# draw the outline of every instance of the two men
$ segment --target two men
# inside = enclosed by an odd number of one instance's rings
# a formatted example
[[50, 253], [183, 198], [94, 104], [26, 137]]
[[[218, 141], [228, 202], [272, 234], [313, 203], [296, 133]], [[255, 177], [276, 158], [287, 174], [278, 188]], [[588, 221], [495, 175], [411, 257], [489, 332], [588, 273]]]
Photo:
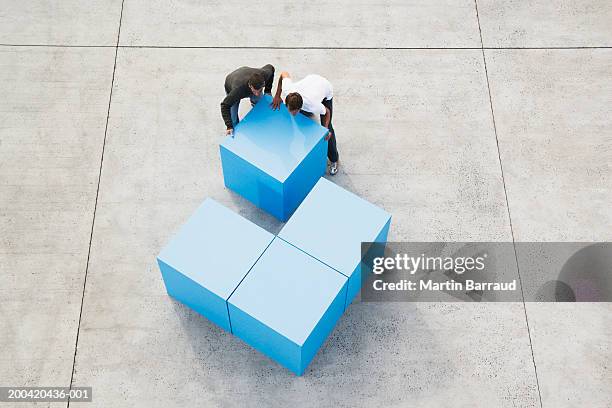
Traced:
[[[333, 109], [333, 89], [331, 83], [326, 79], [318, 75], [309, 75], [299, 81], [293, 82], [288, 72], [281, 72], [276, 92], [272, 103], [273, 109], [278, 109], [284, 97], [289, 112], [294, 116], [301, 112], [307, 116], [319, 115], [322, 126], [328, 129], [326, 137], [328, 145], [329, 175], [335, 175], [338, 170], [338, 154], [334, 129], [331, 122]], [[270, 94], [273, 82], [274, 70], [273, 65], [267, 65], [259, 69], [247, 67], [242, 67], [231, 73], [226, 77], [225, 86], [226, 96], [221, 105], [222, 115], [227, 128], [227, 134], [232, 134], [234, 126], [239, 122], [238, 109], [241, 98], [250, 98], [252, 105], [258, 102], [264, 93]]]

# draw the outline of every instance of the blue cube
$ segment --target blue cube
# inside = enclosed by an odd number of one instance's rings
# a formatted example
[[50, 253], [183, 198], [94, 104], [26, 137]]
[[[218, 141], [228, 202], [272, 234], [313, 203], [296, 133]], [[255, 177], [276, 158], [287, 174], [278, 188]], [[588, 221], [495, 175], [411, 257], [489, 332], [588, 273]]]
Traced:
[[233, 136], [229, 136], [219, 145], [225, 186], [234, 191], [282, 221], [287, 220], [326, 170], [327, 142], [324, 138], [328, 130], [301, 114], [292, 117], [283, 103], [277, 111], [270, 108], [271, 96], [265, 95], [236, 127]]
[[231, 328], [227, 305], [227, 300], [257, 260], [274, 239], [273, 235], [211, 199], [207, 198], [160, 253], [157, 259], [168, 294], [231, 333]]
[[391, 217], [387, 212], [350, 192], [325, 179], [321, 178], [289, 221], [280, 232], [278, 236], [348, 277], [349, 281], [346, 307], [350, 304], [361, 288], [361, 261], [363, 260], [361, 242], [386, 243]]
[[348, 281], [346, 277], [279, 238], [275, 238], [228, 301], [230, 318], [232, 323], [233, 333], [258, 350], [292, 371], [298, 375], [302, 375], [306, 368], [334, 327], [343, 312]]

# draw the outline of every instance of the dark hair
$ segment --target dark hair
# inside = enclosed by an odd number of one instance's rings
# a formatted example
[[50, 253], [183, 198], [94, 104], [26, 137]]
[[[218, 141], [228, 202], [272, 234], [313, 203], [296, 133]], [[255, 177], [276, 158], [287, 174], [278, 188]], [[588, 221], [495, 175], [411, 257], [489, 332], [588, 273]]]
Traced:
[[248, 81], [249, 85], [253, 87], [255, 89], [259, 89], [263, 88], [265, 84], [265, 80], [264, 76], [260, 73], [258, 72], [254, 72], [250, 77]]
[[300, 94], [296, 92], [293, 92], [288, 94], [285, 99], [285, 103], [290, 111], [298, 110], [302, 108], [303, 104], [303, 100]]

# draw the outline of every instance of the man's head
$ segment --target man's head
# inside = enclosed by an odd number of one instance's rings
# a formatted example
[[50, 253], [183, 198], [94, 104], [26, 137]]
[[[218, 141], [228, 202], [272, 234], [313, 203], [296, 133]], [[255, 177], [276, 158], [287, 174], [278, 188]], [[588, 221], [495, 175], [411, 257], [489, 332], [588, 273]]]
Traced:
[[255, 96], [260, 96], [263, 92], [265, 84], [265, 79], [263, 75], [257, 72], [252, 74], [248, 81], [248, 84], [251, 91]]
[[290, 113], [295, 116], [298, 112], [299, 113], [303, 105], [303, 100], [300, 94], [296, 92], [293, 92], [288, 94], [285, 99], [285, 103]]

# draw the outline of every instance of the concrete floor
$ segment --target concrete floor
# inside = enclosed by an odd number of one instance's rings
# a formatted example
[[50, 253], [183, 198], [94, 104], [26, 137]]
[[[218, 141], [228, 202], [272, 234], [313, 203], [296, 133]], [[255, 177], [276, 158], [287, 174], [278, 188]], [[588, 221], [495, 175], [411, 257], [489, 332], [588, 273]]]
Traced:
[[283, 225], [223, 187], [218, 148], [224, 128], [219, 113], [223, 76], [237, 66], [271, 63], [298, 76], [313, 72], [327, 76], [335, 86], [334, 121], [343, 168], [333, 181], [393, 213], [389, 240], [560, 241], [612, 241], [612, 2], [602, 0], [568, 1], [451, 0], [391, 2], [375, 0], [326, 2], [315, 9], [295, 2], [270, 2], [102, 0], [57, 2], [0, 0], [0, 385], [93, 386], [93, 402], [86, 407], [251, 406], [334, 407], [612, 407], [612, 308], [611, 304], [491, 303], [353, 303], [303, 377], [297, 377], [168, 297], [154, 259], [158, 251], [205, 197], [212, 197], [274, 233]]

